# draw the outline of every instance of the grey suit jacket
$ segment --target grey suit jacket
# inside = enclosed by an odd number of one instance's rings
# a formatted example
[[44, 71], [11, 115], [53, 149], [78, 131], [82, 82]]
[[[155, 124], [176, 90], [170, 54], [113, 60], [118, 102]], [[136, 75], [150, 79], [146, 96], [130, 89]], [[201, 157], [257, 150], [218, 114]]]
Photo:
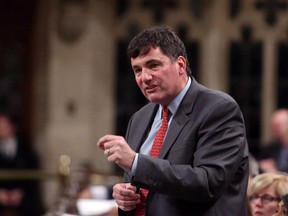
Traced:
[[[246, 193], [248, 177], [248, 148], [245, 133], [245, 128], [242, 114], [236, 102], [228, 95], [222, 92], [209, 89], [201, 85], [194, 79], [191, 86], [180, 105], [169, 127], [159, 158], [153, 158], [149, 156], [139, 154], [139, 159], [136, 172], [134, 177], [125, 172], [125, 180], [135, 186], [149, 190], [146, 206], [146, 216], [243, 216], [247, 215], [246, 202]], [[126, 136], [127, 141], [133, 150], [138, 152], [148, 133], [159, 105], [150, 103], [133, 115], [129, 123]], [[134, 215], [135, 211], [125, 212], [119, 210], [119, 215]]]

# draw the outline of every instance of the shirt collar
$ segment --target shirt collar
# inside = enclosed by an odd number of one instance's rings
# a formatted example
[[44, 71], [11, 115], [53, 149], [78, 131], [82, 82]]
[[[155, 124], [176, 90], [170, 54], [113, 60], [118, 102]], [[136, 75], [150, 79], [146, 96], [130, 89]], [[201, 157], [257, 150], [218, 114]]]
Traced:
[[188, 90], [192, 82], [191, 78], [189, 77], [188, 76], [188, 81], [184, 88], [182, 90], [176, 97], [168, 106], [169, 110], [173, 116], [174, 116], [180, 104]]

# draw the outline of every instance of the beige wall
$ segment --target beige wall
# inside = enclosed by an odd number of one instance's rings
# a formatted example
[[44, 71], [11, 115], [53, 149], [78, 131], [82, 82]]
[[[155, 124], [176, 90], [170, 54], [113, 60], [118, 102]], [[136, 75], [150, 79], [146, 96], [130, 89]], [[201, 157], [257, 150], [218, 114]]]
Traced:
[[[131, 5], [121, 17], [116, 17], [115, 8], [116, 0], [87, 0], [87, 11], [78, 17], [77, 10], [69, 18], [71, 26], [84, 26], [82, 34], [76, 41], [69, 43], [58, 36], [57, 23], [59, 23], [58, 0], [43, 0], [39, 2], [38, 16], [35, 31], [34, 57], [35, 85], [35, 117], [35, 143], [42, 159], [44, 169], [57, 172], [59, 155], [66, 154], [72, 158], [72, 168], [87, 160], [91, 162], [95, 169], [101, 172], [108, 172], [113, 170], [111, 165], [96, 146], [96, 142], [102, 135], [114, 132], [115, 101], [116, 43], [117, 38], [126, 39], [130, 37], [128, 29], [129, 25], [134, 24], [143, 29], [153, 25], [153, 11], [144, 10], [140, 6], [140, 0], [130, 1]], [[203, 19], [199, 20], [192, 15], [188, 0], [180, 0], [178, 10], [167, 10], [165, 21], [173, 28], [180, 23], [190, 27], [188, 34], [189, 38], [199, 42], [199, 66], [200, 82], [209, 87], [225, 91], [229, 90], [228, 63], [228, 44], [232, 41], [240, 40], [241, 36], [240, 28], [244, 25], [249, 25], [253, 28], [255, 40], [263, 41], [264, 51], [263, 71], [262, 80], [263, 85], [261, 118], [263, 127], [261, 136], [262, 142], [267, 141], [269, 137], [269, 118], [276, 105], [275, 92], [277, 85], [275, 80], [276, 42], [285, 36], [288, 14], [280, 15], [278, 24], [273, 28], [266, 25], [262, 14], [256, 11], [252, 1], [246, 0], [240, 13], [235, 19], [230, 19], [228, 14], [230, 1], [224, 0], [215, 1], [205, 4], [205, 13]], [[57, 191], [57, 183], [52, 181], [45, 182], [47, 204], [54, 201]]]
[[[96, 170], [108, 173], [112, 168], [96, 145], [97, 140], [106, 133], [113, 133], [114, 127], [113, 123], [114, 115], [114, 74], [115, 70], [113, 62], [115, 54], [112, 13], [113, 1], [88, 1], [87, 13], [83, 18], [87, 21], [82, 34], [76, 41], [70, 43], [60, 38], [57, 32], [57, 24], [58, 20], [57, 1], [45, 0], [40, 6], [35, 35], [35, 75], [36, 79], [35, 108], [35, 142], [41, 157], [44, 169], [57, 173], [59, 156], [65, 153], [71, 157], [72, 165], [72, 170], [85, 161], [90, 161]], [[45, 186], [46, 202], [50, 204], [57, 198], [58, 185], [56, 181], [46, 181]]]

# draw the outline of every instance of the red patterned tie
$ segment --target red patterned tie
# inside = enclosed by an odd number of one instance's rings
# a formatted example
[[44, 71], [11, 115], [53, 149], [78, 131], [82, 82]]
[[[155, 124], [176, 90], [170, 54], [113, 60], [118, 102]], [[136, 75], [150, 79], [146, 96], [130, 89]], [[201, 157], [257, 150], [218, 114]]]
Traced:
[[[160, 127], [159, 130], [158, 130], [155, 138], [150, 152], [150, 156], [154, 157], [158, 157], [160, 153], [164, 140], [168, 127], [168, 120], [169, 110], [167, 107], [163, 107], [162, 114], [162, 122]], [[145, 214], [145, 205], [147, 197], [149, 191], [145, 189], [140, 189], [140, 198], [141, 202], [136, 206], [136, 216], [144, 216]]]

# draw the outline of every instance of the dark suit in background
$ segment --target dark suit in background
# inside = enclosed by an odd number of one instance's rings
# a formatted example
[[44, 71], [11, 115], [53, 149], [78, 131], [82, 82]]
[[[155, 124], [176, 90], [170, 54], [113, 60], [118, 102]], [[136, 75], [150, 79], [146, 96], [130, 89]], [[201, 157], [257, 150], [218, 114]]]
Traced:
[[[13, 215], [26, 216], [38, 216], [42, 215], [44, 210], [38, 181], [29, 179], [30, 180], [16, 179], [9, 179], [0, 181], [0, 188], [8, 190], [19, 189], [23, 190], [24, 195], [22, 200], [18, 206], [11, 207], [2, 205], [0, 205], [0, 215], [5, 214], [4, 212], [10, 212], [9, 214]], [[16, 170], [35, 169], [39, 169], [39, 162], [37, 157], [35, 153], [30, 149], [22, 142], [17, 142], [17, 148], [15, 157], [10, 158], [5, 155], [0, 154], [0, 170]]]
[[259, 163], [261, 169], [266, 172], [271, 171], [276, 172], [274, 171], [288, 172], [288, 109], [283, 108], [276, 110], [272, 113], [270, 119], [270, 123], [271, 141], [267, 145], [263, 145], [260, 149], [258, 157]]
[[[17, 177], [12, 179], [0, 178], [0, 216], [39, 216], [43, 214], [44, 210], [38, 180], [32, 179], [27, 179], [24, 172], [22, 177], [17, 175]], [[35, 170], [39, 168], [39, 161], [36, 154], [23, 138], [21, 138], [16, 131], [15, 121], [11, 116], [5, 113], [0, 113], [0, 170], [4, 172], [7, 170], [12, 171], [14, 170], [20, 172], [28, 169], [31, 170]]]

